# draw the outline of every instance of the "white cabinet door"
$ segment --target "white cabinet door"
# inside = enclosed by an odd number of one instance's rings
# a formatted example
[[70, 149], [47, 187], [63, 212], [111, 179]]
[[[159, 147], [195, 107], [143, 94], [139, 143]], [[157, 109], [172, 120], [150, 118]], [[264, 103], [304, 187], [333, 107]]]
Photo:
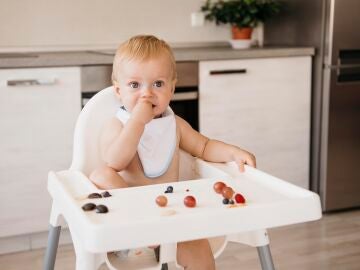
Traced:
[[71, 162], [73, 133], [75, 122], [81, 107], [80, 94], [80, 68], [74, 67], [64, 68], [5, 69], [0, 70], [0, 190], [0, 237], [42, 231], [47, 230], [51, 203], [47, 190], [47, 175], [50, 170], [59, 170], [68, 168]]
[[209, 137], [237, 145], [255, 154], [257, 161], [258, 168], [283, 179], [305, 188], [309, 188], [309, 165], [310, 131], [311, 74], [311, 57], [288, 57], [284, 58], [273, 58], [219, 61], [205, 61], [200, 63], [199, 107], [200, 115], [200, 131]]

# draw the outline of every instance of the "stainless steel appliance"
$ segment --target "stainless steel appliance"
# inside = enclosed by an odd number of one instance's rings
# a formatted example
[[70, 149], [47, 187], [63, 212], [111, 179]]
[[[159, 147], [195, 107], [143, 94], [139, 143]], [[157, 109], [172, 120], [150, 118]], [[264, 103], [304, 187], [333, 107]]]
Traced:
[[[177, 74], [178, 78], [175, 93], [170, 103], [171, 107], [175, 113], [186, 120], [194, 129], [198, 130], [199, 126], [198, 97], [198, 62], [188, 61], [190, 62], [177, 62]], [[81, 68], [82, 108], [89, 99], [99, 91], [111, 85], [111, 81], [112, 65], [96, 65], [94, 66], [85, 66]]]
[[360, 22], [360, 0], [286, 0], [286, 7], [278, 18], [266, 24], [264, 41], [266, 45], [300, 45], [317, 47], [313, 65], [312, 143], [311, 148], [311, 188], [319, 193], [322, 199], [323, 209], [327, 211], [357, 207], [360, 207], [360, 34], [359, 30]]

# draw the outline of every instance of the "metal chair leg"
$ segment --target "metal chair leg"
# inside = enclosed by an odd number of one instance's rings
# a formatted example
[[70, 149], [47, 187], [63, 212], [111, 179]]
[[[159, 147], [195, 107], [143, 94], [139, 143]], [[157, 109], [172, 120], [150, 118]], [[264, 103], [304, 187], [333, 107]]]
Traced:
[[273, 262], [272, 257], [270, 250], [270, 246], [268, 245], [263, 246], [257, 247], [257, 249], [261, 265], [262, 269], [263, 270], [275, 270]]
[[43, 269], [46, 270], [53, 270], [54, 268], [56, 257], [59, 239], [61, 230], [61, 226], [54, 226], [50, 225], [48, 237], [48, 241], [45, 255], [44, 260], [44, 265]]
[[159, 246], [155, 248], [154, 251], [157, 262], [159, 262], [160, 258], [160, 246]]
[[[160, 256], [160, 246], [158, 246], [158, 247], [154, 249], [155, 254], [157, 262], [159, 262]], [[162, 264], [161, 270], [168, 270], [168, 265], [169, 264], [166, 263]]]

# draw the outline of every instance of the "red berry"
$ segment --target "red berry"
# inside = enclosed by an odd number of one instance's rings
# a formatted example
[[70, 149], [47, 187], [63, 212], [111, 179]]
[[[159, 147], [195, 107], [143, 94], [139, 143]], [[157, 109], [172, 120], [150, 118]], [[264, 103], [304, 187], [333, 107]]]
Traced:
[[226, 187], [226, 184], [222, 182], [216, 182], [213, 186], [214, 189], [216, 193], [217, 193], [221, 194], [224, 187]]
[[231, 199], [233, 196], [234, 192], [232, 188], [230, 187], [224, 187], [222, 191], [222, 194], [224, 198]]
[[238, 203], [245, 203], [246, 200], [245, 199], [243, 196], [244, 195], [242, 195], [238, 193], [238, 194], [235, 195], [235, 201]]
[[192, 196], [186, 196], [184, 199], [184, 203], [186, 207], [195, 207], [196, 205], [196, 199]]
[[167, 204], [167, 197], [162, 195], [158, 196], [156, 199], [156, 203], [161, 207], [165, 207]]

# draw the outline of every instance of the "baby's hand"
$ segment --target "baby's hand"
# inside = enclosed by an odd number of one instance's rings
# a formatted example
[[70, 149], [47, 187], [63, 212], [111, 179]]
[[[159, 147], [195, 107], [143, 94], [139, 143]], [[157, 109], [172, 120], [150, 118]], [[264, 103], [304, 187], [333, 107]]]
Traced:
[[244, 164], [246, 164], [252, 167], [256, 168], [256, 160], [255, 156], [251, 153], [239, 148], [237, 148], [234, 153], [234, 160], [237, 164], [241, 173], [245, 171]]
[[131, 113], [131, 117], [144, 124], [144, 125], [151, 121], [154, 117], [154, 115], [152, 107], [152, 102], [148, 99], [144, 97], [141, 97], [133, 109]]

